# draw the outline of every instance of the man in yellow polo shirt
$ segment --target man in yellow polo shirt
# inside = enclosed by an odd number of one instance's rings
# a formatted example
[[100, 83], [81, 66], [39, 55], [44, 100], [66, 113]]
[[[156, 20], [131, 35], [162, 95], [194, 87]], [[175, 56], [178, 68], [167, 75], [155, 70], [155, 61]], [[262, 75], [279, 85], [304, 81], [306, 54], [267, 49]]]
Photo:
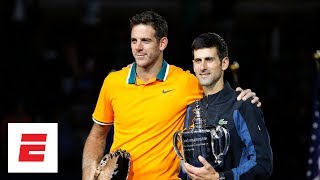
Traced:
[[[92, 116], [94, 124], [86, 141], [83, 154], [83, 180], [93, 179], [96, 168], [103, 155], [106, 142], [106, 137], [112, 124], [114, 127], [114, 138], [111, 150], [124, 149], [131, 154], [131, 166], [128, 179], [178, 179], [180, 162], [173, 149], [172, 142], [172, 137], [175, 131], [183, 128], [186, 110], [187, 105], [202, 97], [202, 89], [195, 76], [188, 71], [184, 71], [180, 68], [169, 64], [163, 59], [163, 52], [168, 43], [167, 35], [168, 27], [166, 22], [161, 16], [154, 12], [150, 11], [146, 11], [134, 16], [131, 20], [131, 47], [135, 62], [130, 68], [125, 68], [119, 71], [110, 73], [104, 80], [94, 112]], [[246, 98], [256, 95], [249, 90], [242, 93], [241, 98], [246, 94]], [[257, 97], [253, 103], [258, 101]]]

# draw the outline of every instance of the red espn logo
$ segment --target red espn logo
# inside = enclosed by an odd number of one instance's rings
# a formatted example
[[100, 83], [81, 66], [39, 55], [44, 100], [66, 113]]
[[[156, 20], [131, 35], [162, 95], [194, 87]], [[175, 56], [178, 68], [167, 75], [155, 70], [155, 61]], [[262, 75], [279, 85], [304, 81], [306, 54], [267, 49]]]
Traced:
[[58, 123], [8, 123], [8, 173], [58, 173]]
[[[19, 158], [19, 162], [26, 162], [24, 161], [31, 162], [33, 161], [37, 162], [41, 161], [40, 162], [44, 161], [44, 154], [30, 154], [30, 151], [45, 151], [45, 144], [21, 144], [20, 149]], [[46, 142], [47, 134], [22, 134], [21, 138], [21, 142]]]

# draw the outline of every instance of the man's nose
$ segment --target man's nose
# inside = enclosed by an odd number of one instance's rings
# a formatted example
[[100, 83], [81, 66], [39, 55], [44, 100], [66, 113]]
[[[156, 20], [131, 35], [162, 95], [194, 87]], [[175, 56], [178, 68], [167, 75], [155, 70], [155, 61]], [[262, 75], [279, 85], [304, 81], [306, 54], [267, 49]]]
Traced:
[[200, 68], [201, 71], [206, 70], [207, 66], [205, 61], [203, 61], [205, 60], [201, 61]]
[[143, 46], [141, 42], [137, 42], [136, 46], [136, 50], [142, 50], [143, 48]]

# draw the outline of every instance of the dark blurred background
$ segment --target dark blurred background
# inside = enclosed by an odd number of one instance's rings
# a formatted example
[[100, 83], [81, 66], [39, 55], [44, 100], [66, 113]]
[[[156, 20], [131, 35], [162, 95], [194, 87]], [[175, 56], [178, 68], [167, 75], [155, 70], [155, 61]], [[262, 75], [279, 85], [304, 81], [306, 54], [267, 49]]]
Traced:
[[[84, 141], [93, 123], [91, 117], [103, 79], [111, 70], [118, 70], [134, 61], [130, 48], [129, 18], [138, 12], [151, 9], [162, 15], [169, 23], [169, 44], [165, 52], [165, 59], [170, 63], [192, 71], [191, 54], [190, 46], [193, 39], [201, 33], [210, 31], [220, 34], [228, 43], [231, 60], [239, 62], [240, 68], [235, 72], [239, 81], [235, 81], [233, 74], [229, 70], [226, 77], [235, 87], [250, 88], [260, 97], [267, 127], [268, 127], [274, 154], [274, 171], [271, 179], [305, 179], [312, 121], [312, 110], [314, 82], [317, 72], [315, 60], [312, 56], [320, 46], [319, 26], [320, 12], [320, 1], [316, 0], [188, 0], [81, 0], [0, 0], [0, 37], [1, 51], [0, 80], [1, 84], [0, 103], [2, 162], [1, 179], [31, 178], [36, 179], [81, 179], [81, 159]], [[7, 122], [59, 122], [59, 174], [7, 174]]]

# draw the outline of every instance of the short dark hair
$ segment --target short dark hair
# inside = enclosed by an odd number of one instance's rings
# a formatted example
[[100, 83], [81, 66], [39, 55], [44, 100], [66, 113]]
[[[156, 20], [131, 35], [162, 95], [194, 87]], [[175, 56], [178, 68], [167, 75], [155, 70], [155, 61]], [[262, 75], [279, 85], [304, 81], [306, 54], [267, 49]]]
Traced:
[[207, 48], [216, 47], [218, 52], [218, 55], [220, 59], [221, 60], [226, 57], [228, 56], [228, 48], [223, 38], [217, 34], [216, 33], [208, 32], [209, 33], [204, 33], [195, 38], [191, 45], [192, 53], [193, 55], [194, 50], [202, 49], [203, 48]]
[[140, 24], [149, 25], [150, 25], [154, 28], [155, 32], [156, 39], [159, 40], [163, 37], [167, 37], [168, 31], [168, 25], [166, 21], [158, 14], [153, 11], [144, 11], [141, 13], [139, 13], [133, 16], [130, 20], [130, 29], [131, 31], [133, 27]]

